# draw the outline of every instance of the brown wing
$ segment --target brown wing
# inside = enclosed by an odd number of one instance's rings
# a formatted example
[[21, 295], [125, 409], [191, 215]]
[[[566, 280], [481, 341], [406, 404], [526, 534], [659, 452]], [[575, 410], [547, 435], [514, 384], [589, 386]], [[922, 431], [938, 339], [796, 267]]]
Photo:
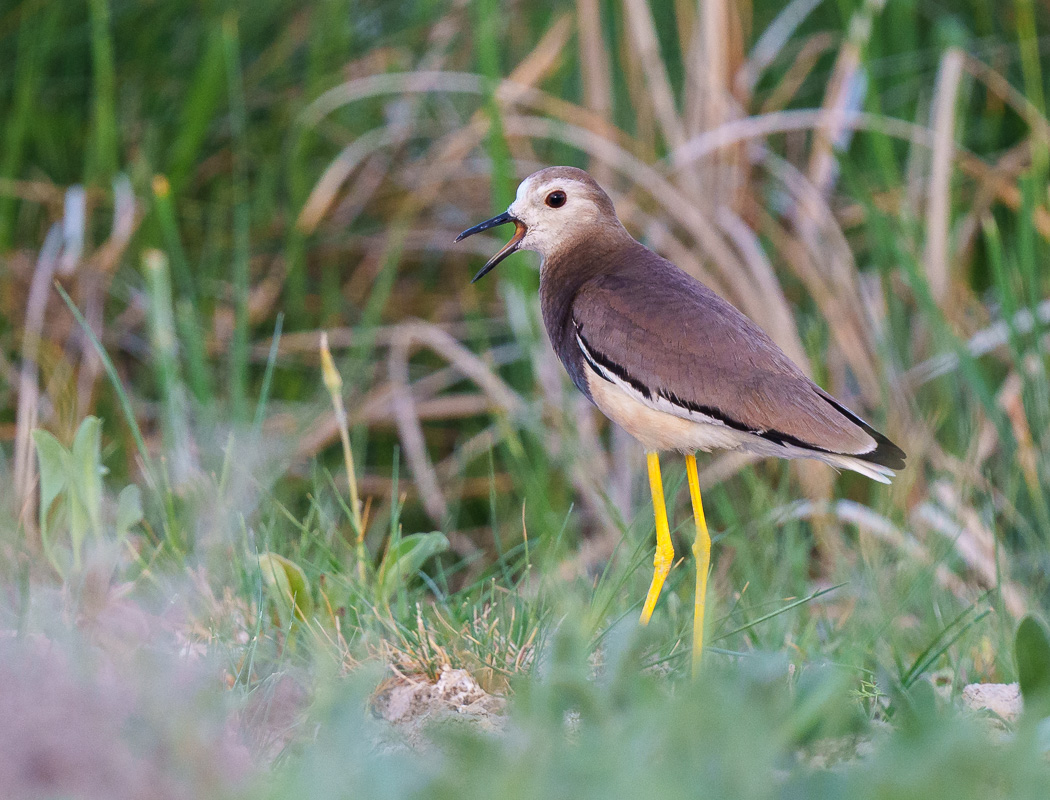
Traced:
[[577, 294], [572, 307], [573, 322], [591, 357], [655, 404], [660, 397], [672, 404], [682, 416], [698, 413], [715, 418], [732, 427], [754, 433], [775, 442], [835, 453], [854, 455], [896, 468], [903, 467], [903, 452], [813, 383], [759, 327], [711, 290], [657, 255], [645, 250], [645, 268], [604, 274], [587, 282]]

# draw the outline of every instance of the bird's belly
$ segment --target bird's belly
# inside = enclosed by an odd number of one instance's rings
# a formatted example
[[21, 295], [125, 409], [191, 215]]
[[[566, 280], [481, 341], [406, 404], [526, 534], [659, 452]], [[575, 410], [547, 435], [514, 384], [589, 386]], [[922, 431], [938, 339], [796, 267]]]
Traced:
[[685, 419], [650, 407], [629, 395], [615, 384], [587, 369], [586, 377], [591, 398], [600, 410], [637, 440], [649, 451], [678, 451], [682, 452], [709, 451], [717, 449], [735, 449], [746, 445], [745, 439], [757, 438], [717, 423], [710, 423]]

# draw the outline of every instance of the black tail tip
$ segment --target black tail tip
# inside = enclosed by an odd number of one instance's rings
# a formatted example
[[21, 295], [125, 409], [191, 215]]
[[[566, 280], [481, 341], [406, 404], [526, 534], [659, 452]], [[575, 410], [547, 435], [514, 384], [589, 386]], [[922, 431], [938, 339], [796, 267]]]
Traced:
[[876, 441], [876, 448], [869, 453], [859, 456], [862, 460], [894, 470], [901, 470], [905, 468], [906, 453], [898, 446], [886, 437], [872, 429], [867, 431]]
[[876, 441], [876, 447], [869, 452], [855, 455], [858, 459], [894, 470], [901, 470], [905, 468], [906, 453], [886, 436], [879, 432], [823, 390], [819, 390], [820, 396], [841, 413], [860, 427]]

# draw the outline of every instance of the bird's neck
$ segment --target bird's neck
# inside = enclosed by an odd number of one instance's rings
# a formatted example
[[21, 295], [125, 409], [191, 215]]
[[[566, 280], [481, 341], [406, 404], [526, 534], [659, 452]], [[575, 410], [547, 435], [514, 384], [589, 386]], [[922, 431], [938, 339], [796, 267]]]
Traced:
[[539, 292], [544, 323], [555, 350], [561, 355], [563, 346], [571, 339], [571, 311], [574, 300], [581, 287], [598, 276], [616, 271], [619, 265], [631, 251], [642, 246], [621, 227], [616, 231], [610, 230], [606, 236], [581, 237], [552, 253], [544, 255], [541, 265]]

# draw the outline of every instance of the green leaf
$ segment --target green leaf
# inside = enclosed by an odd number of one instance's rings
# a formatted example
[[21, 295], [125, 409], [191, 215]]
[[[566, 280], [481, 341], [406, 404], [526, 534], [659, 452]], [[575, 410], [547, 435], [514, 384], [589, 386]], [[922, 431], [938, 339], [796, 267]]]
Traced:
[[138, 486], [132, 484], [124, 488], [119, 494], [116, 515], [116, 532], [119, 539], [123, 539], [133, 526], [141, 522], [145, 518], [142, 505], [141, 492]]
[[439, 532], [413, 534], [403, 538], [389, 549], [380, 568], [377, 591], [379, 602], [387, 602], [402, 582], [415, 575], [428, 559], [447, 550], [450, 546], [447, 537]]
[[[70, 453], [50, 432], [40, 429], [31, 431], [38, 457], [40, 480], [39, 525], [42, 545], [46, 556], [59, 573], [65, 575], [67, 558], [60, 558], [56, 551], [53, 539], [51, 522], [58, 514], [52, 514], [53, 506], [68, 488], [72, 459]], [[68, 508], [68, 502], [59, 504], [59, 508]]]
[[1045, 755], [1050, 753], [1050, 717], [1044, 717], [1037, 722], [1035, 728], [1035, 743], [1038, 750]]
[[909, 686], [899, 683], [891, 688], [891, 705], [894, 709], [894, 719], [900, 727], [900, 731], [907, 737], [919, 737], [931, 730], [938, 720], [938, 699], [933, 684], [926, 680], [915, 680]]
[[285, 557], [275, 553], [269, 552], [259, 555], [259, 563], [263, 578], [270, 589], [279, 595], [279, 610], [284, 611], [294, 608], [295, 616], [304, 621], [313, 613], [313, 603], [308, 581], [304, 571], [296, 563]]
[[76, 510], [76, 516], [83, 515], [83, 519], [76, 522], [73, 546], [79, 550], [80, 542], [75, 539], [83, 539], [89, 529], [96, 539], [102, 539], [103, 529], [101, 508], [102, 504], [101, 429], [101, 422], [97, 417], [88, 416], [81, 423], [74, 438], [71, 452], [73, 472], [70, 477], [81, 507]]
[[47, 530], [47, 517], [52, 505], [56, 499], [66, 488], [70, 469], [70, 454], [49, 431], [38, 429], [32, 432], [39, 464], [40, 482], [39, 524], [42, 531]]
[[1040, 717], [1050, 716], [1050, 635], [1044, 625], [1029, 614], [1019, 624], [1015, 639], [1015, 656], [1020, 686], [1026, 713], [1032, 713]]

